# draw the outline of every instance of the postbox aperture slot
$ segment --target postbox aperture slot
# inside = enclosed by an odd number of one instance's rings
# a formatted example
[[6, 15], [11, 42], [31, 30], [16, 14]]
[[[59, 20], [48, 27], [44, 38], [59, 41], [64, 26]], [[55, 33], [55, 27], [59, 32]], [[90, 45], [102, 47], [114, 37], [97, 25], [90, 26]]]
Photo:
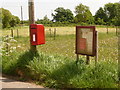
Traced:
[[36, 34], [34, 32], [33, 37], [33, 42], [36, 42]]
[[33, 29], [38, 29], [36, 28], [30, 28]]

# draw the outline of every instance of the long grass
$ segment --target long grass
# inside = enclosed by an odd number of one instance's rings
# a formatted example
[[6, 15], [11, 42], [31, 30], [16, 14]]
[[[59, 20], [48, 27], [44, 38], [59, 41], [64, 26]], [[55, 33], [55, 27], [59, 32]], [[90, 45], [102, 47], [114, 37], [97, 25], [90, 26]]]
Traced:
[[4, 54], [2, 57], [2, 72], [6, 74], [13, 75], [18, 75], [24, 78], [29, 78], [36, 81], [36, 83], [40, 84], [46, 87], [55, 88], [117, 88], [118, 84], [118, 37], [112, 32], [108, 34], [104, 33], [99, 33], [99, 38], [98, 36], [99, 42], [98, 54], [99, 56], [99, 61], [95, 67], [94, 58], [91, 58], [91, 64], [86, 66], [85, 61], [86, 60], [84, 56], [80, 56], [80, 59], [77, 65], [76, 65], [75, 44], [75, 36], [74, 34], [68, 35], [57, 35], [55, 41], [54, 38], [49, 36], [49, 34], [46, 35], [46, 44], [44, 45], [37, 46], [38, 50], [38, 53], [34, 54], [30, 51], [28, 50], [29, 48], [29, 37], [15, 37], [18, 43], [14, 43], [14, 46], [18, 47], [18, 44], [20, 48], [18, 48], [13, 52], [6, 56]]
[[61, 57], [52, 56], [45, 58], [47, 57], [42, 56], [42, 59], [38, 58], [36, 58], [32, 61], [31, 61], [27, 67], [29, 68], [32, 74], [33, 77], [40, 82], [43, 81], [45, 86], [47, 86], [53, 88], [116, 88], [117, 86], [118, 79], [117, 74], [118, 76], [117, 69], [117, 63], [109, 61], [103, 61], [99, 62], [96, 66], [93, 64], [86, 66], [84, 60], [80, 60], [78, 64], [76, 66], [75, 60], [70, 60], [66, 58], [65, 57], [61, 59]]
[[[54, 55], [47, 55], [43, 53], [40, 53], [36, 55], [33, 55], [31, 52], [27, 51], [20, 55], [18, 54], [17, 53], [15, 58], [15, 55], [13, 59], [13, 57], [9, 57], [7, 58], [3, 57], [3, 73], [13, 75], [19, 75], [25, 78], [31, 78], [31, 79], [36, 81], [40, 84], [46, 87], [55, 88], [117, 88], [118, 80], [118, 71], [117, 73], [118, 68], [117, 63], [111, 60], [103, 61], [98, 62], [96, 66], [95, 65], [94, 63], [89, 65], [87, 65], [85, 64], [85, 60], [81, 58], [78, 63], [77, 66], [74, 59], [70, 59], [66, 57], [62, 56]], [[9, 62], [8, 60], [9, 58]], [[18, 57], [20, 58], [17, 58]]]

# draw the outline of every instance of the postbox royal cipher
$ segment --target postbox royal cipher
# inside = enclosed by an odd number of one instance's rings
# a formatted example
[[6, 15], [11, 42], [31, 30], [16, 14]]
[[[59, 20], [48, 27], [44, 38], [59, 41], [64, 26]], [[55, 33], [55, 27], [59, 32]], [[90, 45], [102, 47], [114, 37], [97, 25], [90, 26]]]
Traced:
[[30, 39], [31, 45], [38, 45], [45, 44], [45, 37], [44, 26], [41, 24], [31, 24], [30, 27]]

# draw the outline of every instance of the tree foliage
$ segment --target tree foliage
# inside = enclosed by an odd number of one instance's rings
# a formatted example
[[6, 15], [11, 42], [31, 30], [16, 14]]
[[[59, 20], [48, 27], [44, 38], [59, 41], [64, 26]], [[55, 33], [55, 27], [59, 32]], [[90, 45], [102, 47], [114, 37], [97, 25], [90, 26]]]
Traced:
[[18, 24], [20, 23], [20, 19], [16, 16], [12, 16], [12, 18], [10, 22], [10, 26], [13, 27], [14, 27]]
[[116, 9], [117, 7], [116, 12], [116, 17], [113, 19], [115, 19], [115, 23], [113, 24], [120, 26], [120, 3], [115, 3], [116, 5]]
[[63, 7], [59, 7], [53, 11], [55, 11], [55, 14], [52, 13], [53, 19], [53, 21], [58, 22], [63, 22], [67, 21], [68, 22], [72, 22], [74, 17], [72, 11], [69, 9], [64, 9]]
[[1, 27], [5, 28], [10, 27], [10, 22], [12, 18], [12, 16], [11, 12], [5, 9], [1, 8], [2, 12], [2, 22], [3, 26]]
[[10, 11], [6, 9], [2, 8], [0, 8], [0, 11], [3, 11], [1, 12], [2, 20], [2, 28], [6, 28], [13, 27], [20, 23], [20, 19], [16, 16], [12, 15]]
[[[104, 22], [109, 25], [120, 25], [120, 3], [107, 3], [109, 4], [105, 4], [104, 8], [98, 8], [100, 9], [96, 12], [95, 17], [96, 22], [98, 22], [99, 17], [101, 20], [102, 18]], [[95, 23], [98, 24], [100, 23]]]
[[[101, 24], [99, 25], [104, 24], [105, 24], [106, 21], [107, 23], [108, 19], [108, 18], [105, 12], [104, 11], [104, 10], [101, 6], [98, 11], [96, 12], [95, 19], [95, 23], [97, 24]], [[101, 20], [102, 20], [102, 21], [101, 22]]]
[[94, 19], [91, 12], [90, 13], [89, 7], [82, 4], [79, 4], [79, 5], [75, 7], [75, 14], [76, 12], [75, 21], [76, 23], [80, 22], [89, 23], [90, 24], [94, 22]]
[[51, 24], [52, 22], [47, 16], [46, 14], [43, 18], [44, 19], [37, 19], [37, 24], [46, 24], [44, 25], [48, 24]]

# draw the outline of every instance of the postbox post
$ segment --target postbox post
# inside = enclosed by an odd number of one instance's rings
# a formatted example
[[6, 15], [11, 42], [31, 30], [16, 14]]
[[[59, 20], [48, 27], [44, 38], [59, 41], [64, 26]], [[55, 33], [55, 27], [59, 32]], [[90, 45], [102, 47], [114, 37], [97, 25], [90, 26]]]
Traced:
[[86, 64], [88, 65], [90, 62], [90, 58], [87, 54], [86, 56]]
[[[30, 24], [35, 24], [34, 15], [34, 0], [29, 0], [28, 4], [29, 6], [29, 33], [30, 31]], [[36, 52], [37, 50], [36, 45], [31, 45], [30, 43], [30, 49], [32, 52]]]

